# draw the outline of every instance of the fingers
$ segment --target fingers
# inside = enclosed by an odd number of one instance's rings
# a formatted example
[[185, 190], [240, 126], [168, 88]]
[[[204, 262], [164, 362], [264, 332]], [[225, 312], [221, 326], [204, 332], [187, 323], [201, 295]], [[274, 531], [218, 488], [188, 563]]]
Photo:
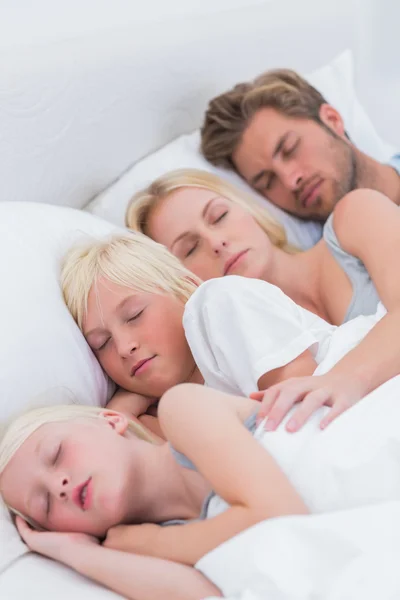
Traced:
[[307, 394], [304, 398], [300, 405], [294, 412], [292, 416], [286, 425], [287, 432], [297, 432], [306, 422], [315, 411], [329, 401], [330, 395], [330, 391], [323, 389], [318, 389]]
[[251, 393], [249, 397], [254, 400], [261, 401], [263, 400], [264, 394], [267, 393], [263, 390], [264, 391], [256, 391], [252, 393]]
[[121, 525], [110, 528], [108, 531], [105, 539], [102, 544], [104, 546], [111, 549], [120, 549], [124, 546], [125, 538], [126, 526]]
[[262, 403], [257, 416], [257, 421], [260, 422], [266, 417], [267, 417], [269, 412], [271, 408], [277, 400], [279, 396], [280, 391], [278, 386], [273, 386], [263, 393]]
[[18, 531], [24, 541], [26, 541], [26, 539], [29, 535], [29, 534], [32, 530], [24, 519], [18, 515], [17, 514], [15, 521]]
[[108, 548], [115, 549], [118, 539], [119, 535], [115, 533], [114, 528], [110, 528], [112, 529], [109, 529], [106, 535], [106, 538], [103, 540], [102, 545]]
[[279, 392], [277, 398], [268, 413], [268, 417], [265, 429], [268, 431], [273, 431], [277, 428], [294, 404], [301, 401], [307, 392], [302, 390], [298, 391], [291, 389], [286, 389]]
[[334, 420], [341, 414], [346, 411], [350, 406], [345, 403], [337, 401], [332, 407], [328, 414], [322, 419], [320, 425], [321, 429], [324, 429]]

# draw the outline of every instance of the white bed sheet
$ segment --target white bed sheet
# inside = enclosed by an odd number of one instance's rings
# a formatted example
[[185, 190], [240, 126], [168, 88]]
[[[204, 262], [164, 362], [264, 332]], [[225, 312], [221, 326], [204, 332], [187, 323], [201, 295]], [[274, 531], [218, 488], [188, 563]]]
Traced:
[[325, 515], [315, 515], [308, 517], [287, 517], [264, 522], [248, 530], [217, 549], [199, 561], [198, 568], [218, 585], [230, 600], [397, 600], [400, 596], [400, 501]]
[[0, 577], [0, 600], [105, 600], [121, 600], [122, 597], [96, 584], [64, 566], [31, 553], [29, 553], [10, 566]]
[[[316, 497], [319, 507], [324, 506], [324, 494], [328, 497], [327, 506], [331, 508], [329, 498], [338, 497], [338, 510], [307, 516], [288, 517], [266, 521], [237, 536], [202, 558], [196, 567], [213, 581], [230, 600], [389, 600], [398, 599], [400, 592], [400, 572], [398, 567], [400, 556], [400, 442], [400, 375], [376, 390], [329, 426], [321, 435], [322, 444], [309, 444], [304, 455], [314, 451], [319, 458], [301, 461], [301, 476], [296, 478], [295, 486], [305, 497]], [[27, 588], [31, 598], [84, 599], [108, 600], [115, 596], [65, 568], [30, 554], [20, 558], [0, 576], [0, 597], [9, 600], [25, 600]], [[297, 452], [291, 454], [294, 462], [303, 450], [299, 447]], [[299, 440], [283, 430], [277, 434]], [[304, 447], [308, 444], [308, 436], [304, 436]]]
[[[198, 562], [197, 567], [218, 585], [229, 598], [275, 600], [392, 600], [400, 598], [400, 429], [400, 375], [377, 389], [334, 422], [321, 435], [319, 444], [316, 435], [309, 445], [305, 435], [303, 448], [299, 446], [296, 453], [291, 453], [292, 468], [296, 464], [297, 456], [301, 457], [297, 473], [291, 477], [301, 495], [315, 503], [319, 510], [329, 507], [330, 511], [308, 516], [288, 517], [266, 521], [234, 538], [207, 555]], [[276, 448], [281, 437], [291, 435], [282, 430], [277, 433]], [[283, 468], [289, 474], [291, 466], [288, 461], [289, 453]], [[331, 503], [332, 497], [338, 499], [333, 509]], [[292, 440], [297, 445], [300, 437]]]

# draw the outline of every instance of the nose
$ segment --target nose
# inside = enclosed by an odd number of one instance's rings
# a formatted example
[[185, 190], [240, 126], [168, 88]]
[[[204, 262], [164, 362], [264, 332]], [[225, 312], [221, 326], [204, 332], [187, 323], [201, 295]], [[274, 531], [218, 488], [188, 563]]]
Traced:
[[291, 191], [295, 191], [299, 189], [303, 182], [304, 178], [303, 174], [301, 170], [297, 165], [293, 164], [287, 164], [282, 168], [281, 175], [281, 180], [283, 184], [287, 189]]
[[59, 499], [64, 500], [68, 498], [70, 493], [70, 481], [68, 476], [64, 474], [57, 474], [54, 478], [50, 485], [51, 491], [54, 497]]
[[213, 236], [210, 241], [212, 250], [216, 255], [220, 255], [223, 250], [226, 249], [228, 244], [225, 240], [221, 239], [221, 236]]
[[137, 342], [133, 339], [132, 332], [128, 328], [125, 332], [120, 332], [116, 335], [114, 335], [114, 341], [117, 348], [118, 353], [121, 358], [127, 358], [131, 356], [138, 346]]

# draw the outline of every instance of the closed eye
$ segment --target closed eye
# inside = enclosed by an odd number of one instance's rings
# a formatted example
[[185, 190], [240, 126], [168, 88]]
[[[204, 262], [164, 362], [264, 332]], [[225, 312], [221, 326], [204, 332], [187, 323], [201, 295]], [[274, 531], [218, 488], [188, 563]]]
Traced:
[[215, 224], [221, 221], [228, 213], [228, 211], [225, 211], [225, 212], [221, 214], [218, 218], [215, 219], [213, 223]]
[[198, 241], [196, 241], [192, 247], [185, 253], [185, 258], [186, 258], [193, 254], [197, 248], [198, 246]]
[[48, 517], [50, 513], [51, 509], [51, 496], [49, 492], [47, 492], [46, 497], [46, 516]]
[[55, 455], [54, 456], [53, 461], [53, 465], [57, 465], [56, 464], [59, 459], [61, 455], [62, 448], [62, 444], [59, 444], [58, 448]]
[[297, 148], [300, 142], [300, 140], [297, 140], [293, 145], [288, 148], [284, 148], [282, 151], [282, 155], [287, 158], [293, 154]]
[[108, 337], [99, 347], [92, 347], [93, 351], [98, 352], [104, 349], [107, 345], [111, 338], [112, 337]]
[[134, 321], [140, 317], [144, 311], [144, 309], [143, 309], [137, 313], [133, 316], [128, 319], [127, 318], [127, 323]]
[[265, 184], [264, 188], [266, 191], [270, 190], [272, 186], [275, 181], [276, 177], [275, 174], [272, 173], [268, 178], [266, 185]]

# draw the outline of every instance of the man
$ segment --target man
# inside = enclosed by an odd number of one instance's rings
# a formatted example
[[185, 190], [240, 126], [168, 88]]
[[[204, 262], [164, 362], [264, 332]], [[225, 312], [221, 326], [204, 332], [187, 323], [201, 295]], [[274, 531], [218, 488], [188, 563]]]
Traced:
[[280, 208], [301, 218], [325, 221], [338, 201], [347, 193], [358, 188], [370, 188], [381, 192], [400, 205], [400, 155], [393, 157], [391, 165], [382, 164], [360, 151], [347, 136], [341, 116], [323, 97], [317, 90], [292, 70], [274, 70], [263, 74], [251, 83], [239, 84], [229, 91], [211, 100], [202, 129], [202, 153], [214, 165], [236, 170], [248, 183]]

